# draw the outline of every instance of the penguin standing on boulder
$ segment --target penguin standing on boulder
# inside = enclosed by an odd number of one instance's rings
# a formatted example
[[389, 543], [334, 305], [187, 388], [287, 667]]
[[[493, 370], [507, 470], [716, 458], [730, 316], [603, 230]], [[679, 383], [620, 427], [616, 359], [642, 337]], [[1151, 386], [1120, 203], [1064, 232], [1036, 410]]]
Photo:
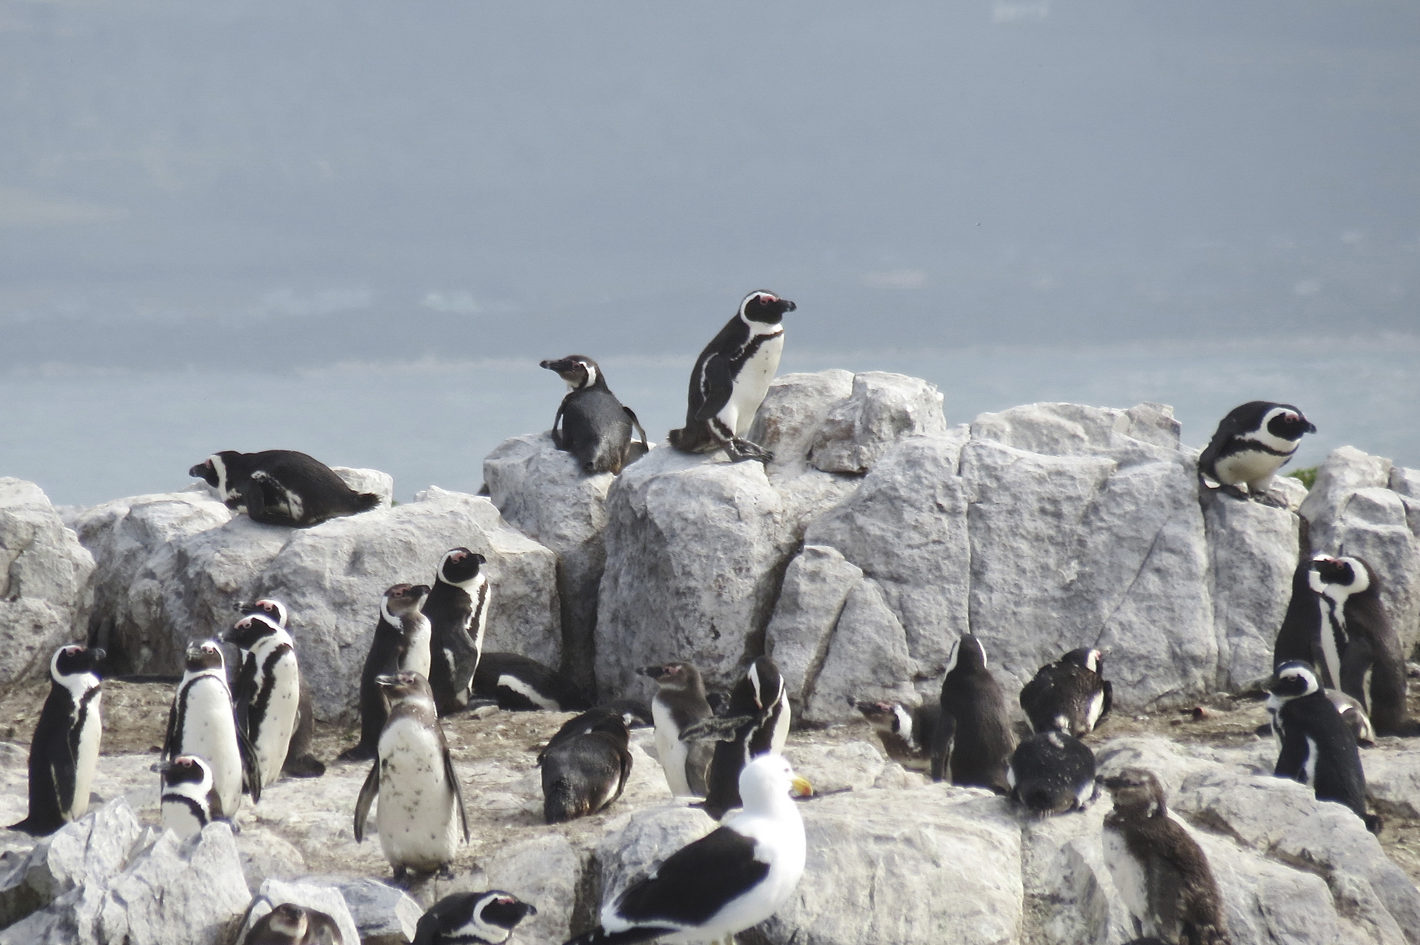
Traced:
[[[1316, 433], [1316, 428], [1294, 405], [1254, 401], [1235, 407], [1220, 422], [1209, 443], [1201, 453], [1198, 464], [1200, 486], [1206, 487], [1205, 476], [1219, 483], [1219, 490], [1240, 499], [1251, 498], [1268, 504], [1281, 505], [1279, 500], [1267, 497], [1273, 474], [1294, 455], [1304, 433]], [[1239, 486], [1246, 484], [1248, 490], [1245, 494]]]
[[381, 500], [375, 493], [356, 493], [330, 468], [307, 454], [290, 450], [271, 450], [249, 453], [228, 450], [216, 453], [190, 468], [188, 475], [202, 479], [217, 492], [218, 498], [235, 511], [245, 511], [254, 522], [297, 527], [309, 527], [335, 517], [351, 515], [374, 508]]
[[429, 646], [430, 623], [420, 610], [430, 590], [429, 586], [402, 584], [391, 585], [382, 596], [380, 614], [361, 674], [360, 693], [361, 735], [359, 743], [339, 756], [340, 761], [363, 760], [375, 757], [380, 736], [388, 716], [388, 710], [378, 678], [382, 675], [403, 671], [426, 673], [430, 666]]
[[931, 776], [934, 781], [949, 780], [954, 784], [987, 787], [1001, 794], [1010, 793], [1006, 766], [1017, 744], [1004, 694], [988, 667], [984, 647], [974, 634], [964, 634], [953, 644], [941, 689], [940, 702], [940, 721], [931, 754]]
[[778, 367], [783, 347], [783, 314], [796, 309], [796, 303], [759, 289], [745, 296], [734, 316], [699, 355], [690, 378], [686, 425], [668, 434], [669, 445], [684, 452], [701, 453], [723, 448], [732, 461], [757, 460], [766, 463], [774, 458], [768, 450], [745, 439]]
[[681, 660], [644, 667], [637, 672], [656, 681], [657, 690], [651, 704], [657, 758], [664, 772], [670, 792], [676, 796], [706, 796], [706, 774], [713, 749], [712, 743], [682, 740], [682, 735], [688, 727], [713, 715], [700, 672], [693, 664]]
[[473, 681], [481, 654], [487, 619], [491, 585], [481, 568], [486, 562], [485, 556], [460, 546], [446, 552], [440, 562], [422, 611], [430, 624], [430, 658], [429, 679], [439, 713], [444, 715], [467, 707], [473, 691]]
[[755, 659], [731, 692], [725, 716], [706, 719], [691, 726], [681, 734], [686, 741], [711, 740], [715, 742], [706, 777], [705, 811], [718, 820], [730, 809], [740, 806], [739, 780], [741, 772], [752, 759], [764, 754], [782, 752], [791, 723], [791, 714], [785, 681], [773, 660], [765, 655]]
[[260, 764], [249, 742], [239, 731], [220, 646], [215, 639], [191, 643], [186, 652], [186, 670], [174, 695], [162, 757], [166, 762], [183, 755], [199, 755], [210, 767], [222, 815], [231, 820], [238, 808], [245, 785], [254, 803], [259, 801], [262, 786]]
[[102, 735], [101, 708], [102, 683], [98, 666], [105, 656], [104, 650], [75, 644], [58, 647], [50, 661], [51, 687], [36, 724], [28, 759], [28, 784], [29, 806], [27, 817], [8, 828], [39, 836], [52, 834], [64, 824], [75, 820], [87, 813]]
[[195, 755], [180, 755], [161, 765], [162, 785], [160, 795], [160, 814], [162, 826], [184, 839], [197, 833], [208, 824], [216, 820], [230, 819], [223, 812], [215, 787], [211, 768], [202, 757]]
[[1021, 690], [1019, 701], [1036, 733], [1057, 730], [1078, 738], [1090, 733], [1112, 708], [1112, 684], [1102, 678], [1103, 654], [1098, 649], [1080, 648], [1068, 652], [1058, 660], [1041, 667], [1034, 676]]
[[539, 362], [542, 368], [555, 371], [570, 387], [554, 417], [552, 436], [555, 447], [576, 456], [583, 471], [589, 475], [606, 472], [617, 474], [631, 461], [633, 449], [632, 431], [634, 427], [641, 435], [640, 454], [648, 449], [646, 434], [633, 411], [622, 404], [611, 391], [597, 362], [586, 356], [573, 354], [559, 359], [549, 359]]

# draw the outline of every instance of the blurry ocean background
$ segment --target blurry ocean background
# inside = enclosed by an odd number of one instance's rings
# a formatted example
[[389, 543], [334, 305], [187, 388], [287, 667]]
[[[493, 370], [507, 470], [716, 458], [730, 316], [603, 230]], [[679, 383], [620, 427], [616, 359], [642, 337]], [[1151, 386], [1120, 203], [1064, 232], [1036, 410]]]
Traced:
[[576, 352], [593, 356], [656, 440], [682, 421], [690, 364], [749, 289], [768, 288], [794, 299], [781, 371], [896, 370], [935, 382], [952, 424], [1024, 403], [1059, 400], [1122, 407], [1149, 400], [1173, 405], [1186, 444], [1201, 448], [1225, 411], [1250, 398], [1294, 402], [1318, 425], [1293, 464], [1310, 467], [1344, 444], [1420, 467], [1420, 7], [1411, 0], [1212, 0], [1168, 5], [1140, 0], [973, 0], [963, 3], [541, 3], [139, 0], [0, 0], [0, 474], [36, 481], [58, 505], [185, 488], [187, 468], [217, 449], [297, 448], [330, 463], [387, 470], [402, 500], [428, 485], [477, 491], [483, 457], [506, 437], [547, 429], [565, 387], [537, 361]]

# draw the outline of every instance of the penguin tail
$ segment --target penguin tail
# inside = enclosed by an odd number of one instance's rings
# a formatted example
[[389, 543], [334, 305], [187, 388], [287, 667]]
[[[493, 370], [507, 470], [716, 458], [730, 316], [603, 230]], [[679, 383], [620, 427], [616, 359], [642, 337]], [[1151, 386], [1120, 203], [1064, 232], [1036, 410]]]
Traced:
[[25, 833], [34, 836], [45, 836], [55, 833], [62, 824], [48, 824], [30, 814], [24, 819], [5, 828]]
[[705, 452], [709, 448], [720, 444], [708, 442], [701, 428], [687, 425], [686, 427], [670, 430], [667, 435], [667, 443], [674, 448], [683, 452], [694, 453]]
[[356, 500], [357, 511], [366, 511], [374, 508], [380, 504], [381, 497], [374, 493], [357, 493]]

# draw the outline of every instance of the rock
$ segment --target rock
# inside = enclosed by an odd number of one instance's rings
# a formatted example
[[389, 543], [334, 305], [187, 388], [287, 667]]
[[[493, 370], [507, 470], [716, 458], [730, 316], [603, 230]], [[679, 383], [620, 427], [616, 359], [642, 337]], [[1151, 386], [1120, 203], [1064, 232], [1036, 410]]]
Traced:
[[809, 461], [816, 468], [825, 472], [861, 475], [870, 470], [882, 454], [905, 436], [939, 434], [946, 431], [946, 422], [942, 410], [943, 396], [933, 384], [914, 378], [885, 372], [868, 372], [854, 375], [851, 395], [833, 406], [815, 433], [809, 453]]
[[821, 427], [833, 409], [853, 393], [855, 376], [849, 371], [832, 369], [814, 373], [793, 373], [780, 376], [773, 381], [757, 413], [748, 437], [752, 441], [763, 446], [774, 454], [773, 466], [779, 468], [807, 466], [811, 449]]
[[560, 942], [567, 936], [569, 928], [584, 928], [590, 924], [600, 904], [580, 903], [581, 881], [590, 860], [588, 851], [573, 846], [566, 837], [553, 834], [512, 843], [501, 848], [483, 864], [487, 888], [504, 890], [535, 906], [539, 912], [518, 925], [517, 938], [527, 942]]
[[93, 601], [87, 585], [95, 565], [91, 554], [83, 548], [38, 485], [14, 478], [0, 478], [0, 625], [5, 627], [5, 639], [14, 644], [0, 648], [0, 695], [16, 684], [47, 675], [52, 652], [63, 643], [83, 641]]
[[244, 937], [252, 926], [277, 905], [289, 903], [326, 913], [336, 922], [345, 945], [356, 945], [360, 942], [359, 931], [340, 889], [332, 885], [316, 882], [299, 881], [291, 882], [269, 879], [261, 883], [256, 895], [251, 901], [239, 934]]
[[358, 930], [360, 945], [405, 945], [413, 939], [417, 923], [424, 911], [407, 893], [374, 879], [342, 877], [311, 877], [306, 881], [321, 885], [328, 883], [338, 889]]
[[602, 903], [625, 889], [681, 847], [711, 832], [718, 825], [702, 810], [671, 804], [665, 804], [618, 817], [606, 824], [602, 839], [593, 847], [590, 867], [583, 881], [586, 915], [579, 909], [569, 930], [575, 934], [584, 931], [597, 921]]

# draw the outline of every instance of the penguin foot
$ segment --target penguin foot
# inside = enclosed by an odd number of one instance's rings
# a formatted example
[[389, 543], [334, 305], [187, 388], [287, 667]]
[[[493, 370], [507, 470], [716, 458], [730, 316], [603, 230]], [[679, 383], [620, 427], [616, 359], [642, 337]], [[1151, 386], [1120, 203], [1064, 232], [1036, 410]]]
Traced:
[[740, 462], [748, 460], [756, 460], [767, 465], [773, 460], [773, 453], [757, 444], [742, 438], [736, 437], [724, 443], [724, 448], [730, 459], [734, 462]]
[[1249, 500], [1250, 496], [1236, 485], [1226, 484], [1220, 484], [1216, 491], [1240, 500]]
[[349, 762], [359, 762], [372, 760], [375, 756], [375, 751], [371, 748], [359, 744], [341, 753], [336, 759], [336, 763]]
[[283, 766], [282, 773], [294, 778], [312, 778], [324, 776], [326, 768], [325, 764], [310, 754], [297, 758], [288, 758]]
[[1270, 492], [1261, 492], [1250, 496], [1254, 501], [1260, 504], [1271, 507], [1284, 509], [1288, 507], [1287, 502], [1282, 498]]

